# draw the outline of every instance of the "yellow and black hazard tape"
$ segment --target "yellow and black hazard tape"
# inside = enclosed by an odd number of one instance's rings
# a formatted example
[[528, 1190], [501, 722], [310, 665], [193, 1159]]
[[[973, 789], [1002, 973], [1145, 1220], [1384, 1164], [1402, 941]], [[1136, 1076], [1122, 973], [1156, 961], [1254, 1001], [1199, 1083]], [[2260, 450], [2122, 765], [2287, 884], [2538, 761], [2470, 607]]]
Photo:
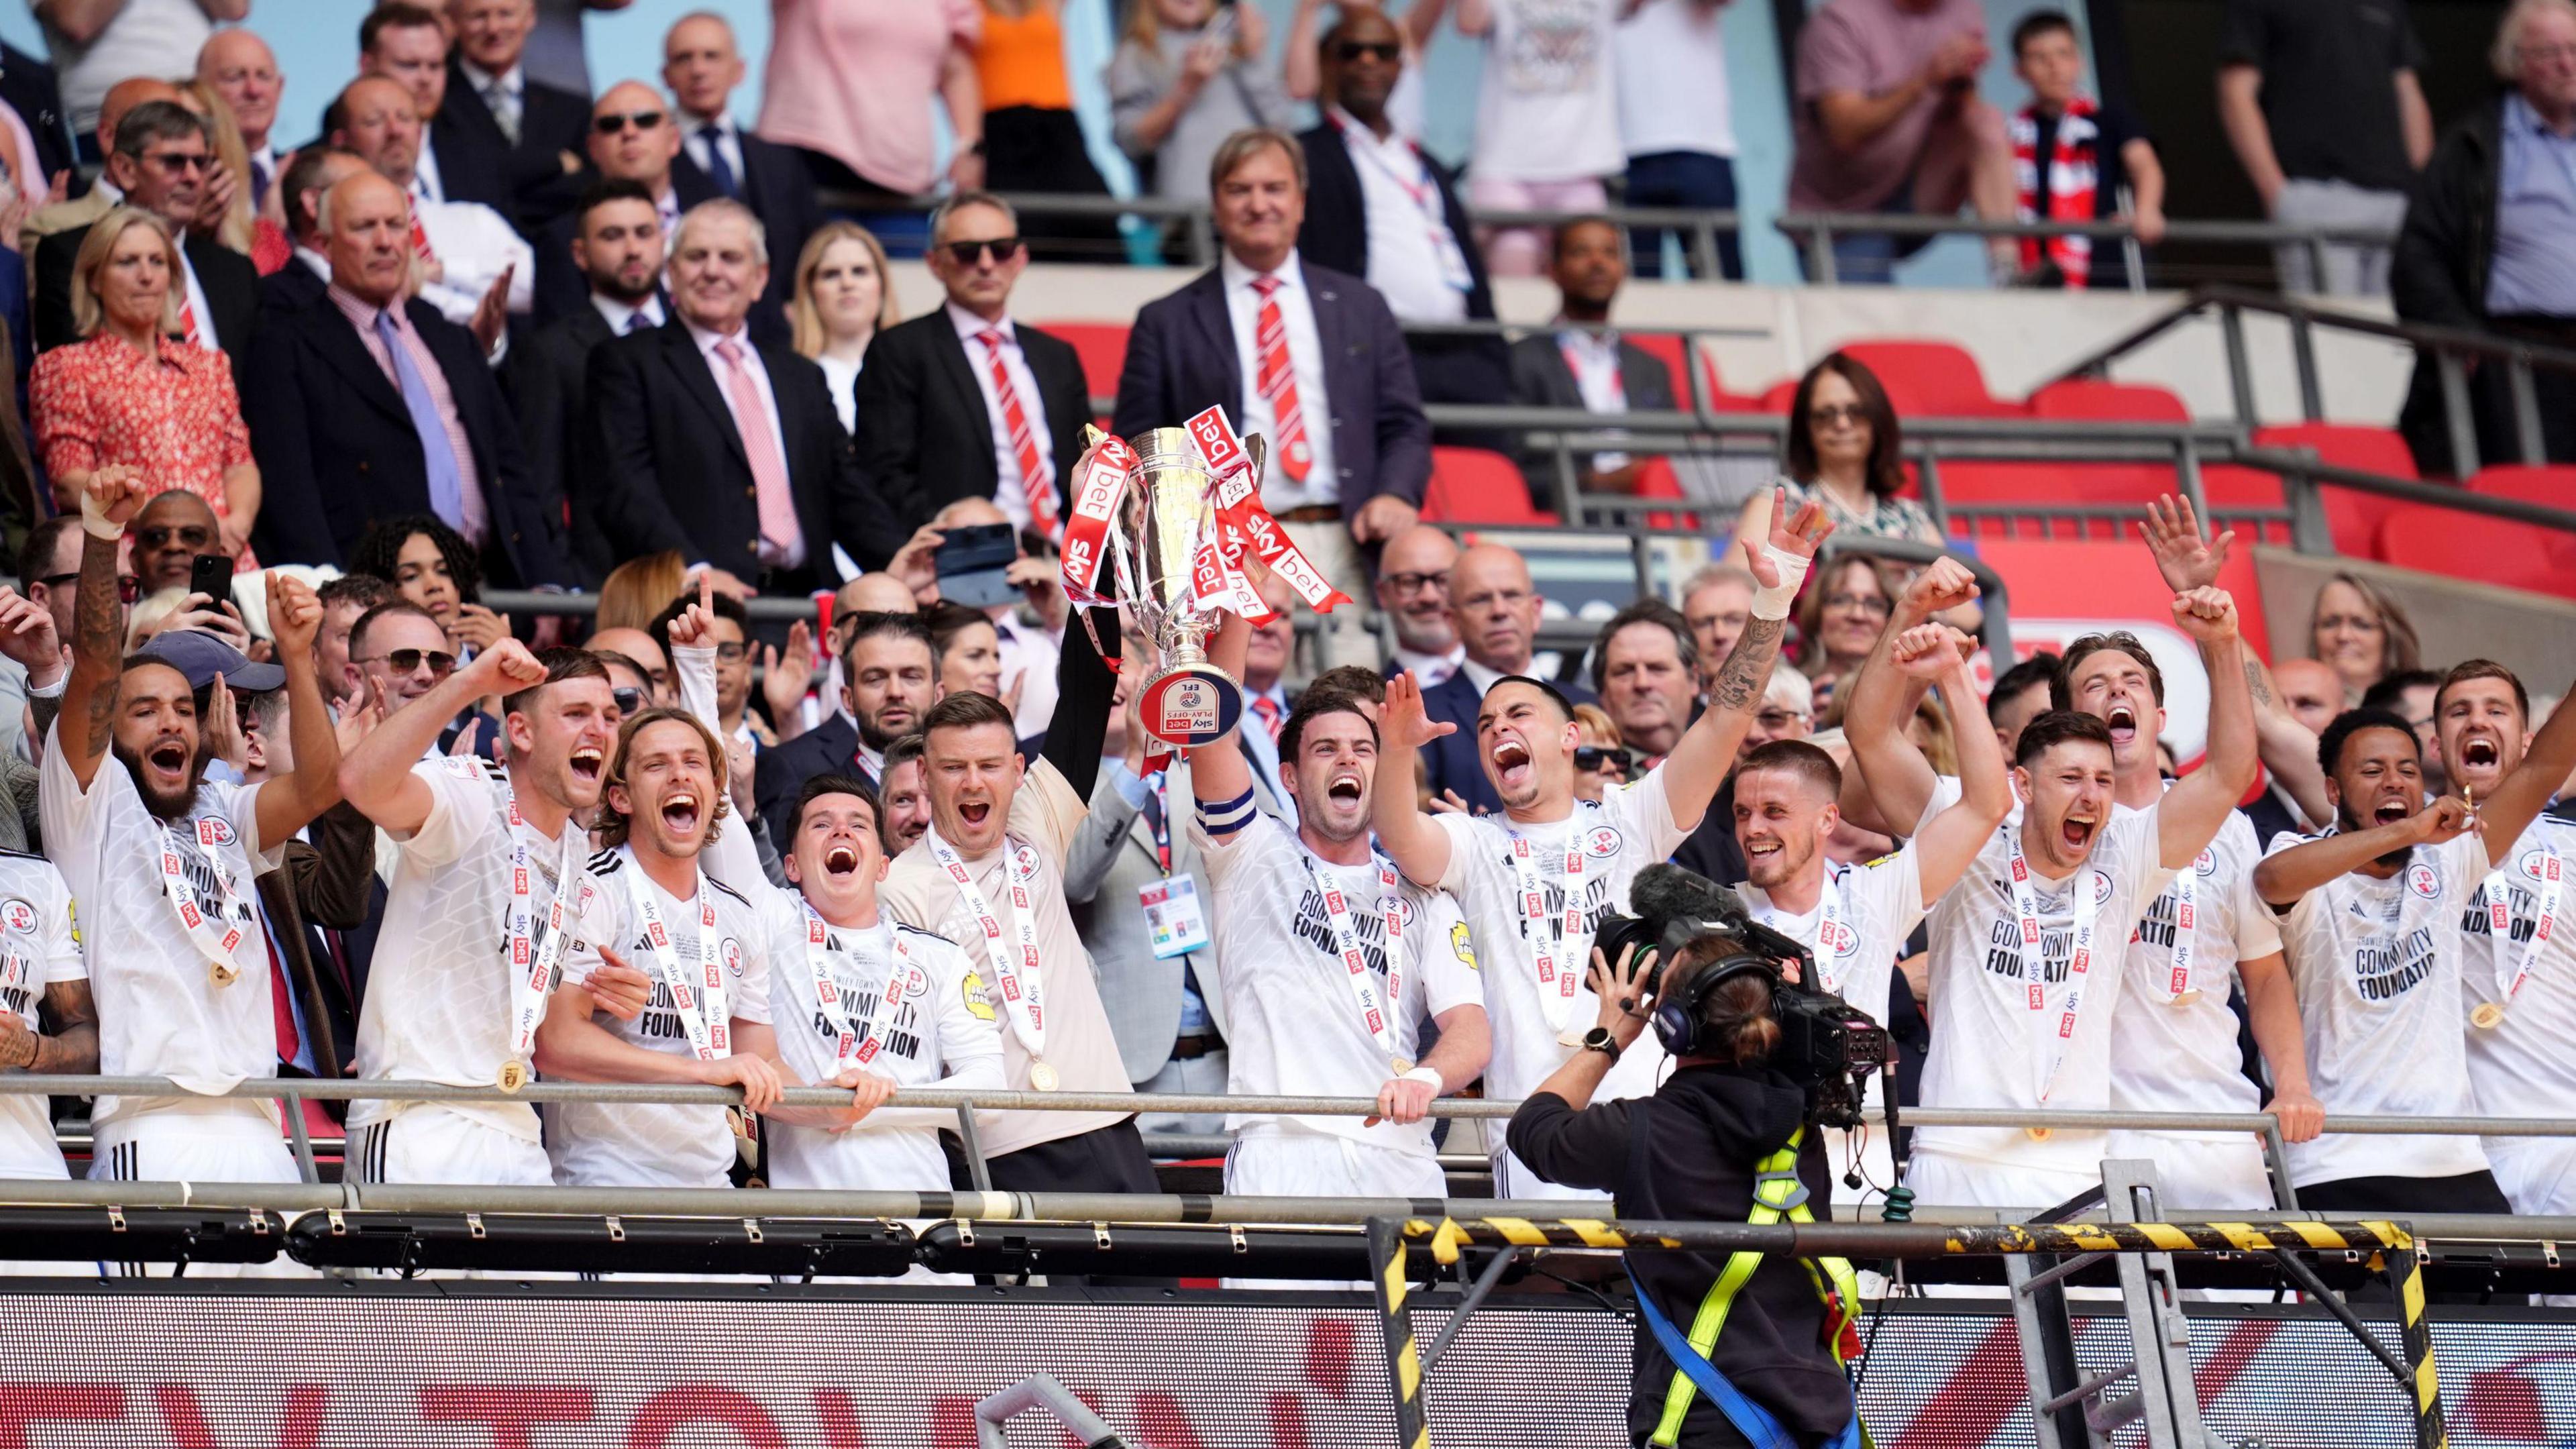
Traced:
[[2386, 1261], [2400, 1308], [2402, 1352], [2413, 1373], [2410, 1388], [2415, 1400], [2415, 1437], [2417, 1449], [2447, 1449], [2447, 1430], [2440, 1401], [2430, 1326], [2426, 1318], [2426, 1299], [2418, 1254], [2411, 1251], [2389, 1254]]
[[1374, 1277], [1373, 1287], [1380, 1311], [1397, 1419], [1399, 1449], [1429, 1449], [1430, 1435], [1422, 1394], [1423, 1371], [1408, 1307], [1407, 1237], [1388, 1219], [1373, 1220], [1368, 1228]]
[[2047, 1225], [2021, 1224], [1942, 1226], [1925, 1224], [1897, 1225], [1709, 1225], [1706, 1232], [1667, 1224], [1639, 1231], [1605, 1219], [1483, 1218], [1405, 1219], [1400, 1230], [1404, 1240], [1428, 1243], [1436, 1263], [1454, 1265], [1462, 1247], [1652, 1248], [1730, 1250], [1738, 1248], [1796, 1251], [1803, 1242], [1825, 1243], [1835, 1255], [1864, 1257], [1874, 1250], [1894, 1256], [2060, 1254], [2115, 1252], [2401, 1251], [2412, 1257], [2413, 1236], [2392, 1222], [2289, 1220]]

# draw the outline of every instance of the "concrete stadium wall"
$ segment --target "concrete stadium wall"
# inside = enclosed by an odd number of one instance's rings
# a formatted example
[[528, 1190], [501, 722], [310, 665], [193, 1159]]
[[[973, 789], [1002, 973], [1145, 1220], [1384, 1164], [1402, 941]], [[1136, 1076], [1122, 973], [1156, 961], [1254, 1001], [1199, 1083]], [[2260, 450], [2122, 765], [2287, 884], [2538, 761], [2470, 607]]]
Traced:
[[2303, 556], [2283, 548], [2257, 548], [2256, 567], [2275, 658], [2309, 656], [2307, 629], [2316, 592], [2331, 574], [2345, 570], [2383, 584], [2402, 602], [2416, 627], [2427, 667], [2440, 668], [2473, 657], [2493, 658], [2518, 672], [2534, 696], [2559, 696], [2576, 676], [2576, 603], [2494, 586], [2443, 578], [2377, 563], [2330, 556]]

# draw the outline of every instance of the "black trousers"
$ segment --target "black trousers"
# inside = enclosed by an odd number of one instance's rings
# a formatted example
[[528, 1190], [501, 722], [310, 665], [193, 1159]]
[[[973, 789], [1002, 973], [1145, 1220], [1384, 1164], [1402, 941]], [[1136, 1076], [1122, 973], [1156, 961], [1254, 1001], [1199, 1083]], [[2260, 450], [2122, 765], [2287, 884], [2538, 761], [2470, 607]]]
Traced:
[[[2342, 1179], [2297, 1188], [2302, 1213], [2313, 1216], [2381, 1217], [2400, 1220], [2419, 1213], [2513, 1214], [2512, 1206], [2489, 1171], [2482, 1171], [2434, 1179], [2387, 1175]], [[2495, 1297], [2475, 1292], [2428, 1292], [2428, 1301], [2448, 1304], [2521, 1303], [2529, 1301], [2520, 1295]], [[2391, 1300], [2391, 1290], [2382, 1281], [2352, 1292], [2355, 1301], [2384, 1302]]]
[[[1003, 1192], [1036, 1193], [1041, 1192], [1154, 1194], [1162, 1189], [1132, 1117], [1102, 1128], [988, 1158], [987, 1165], [992, 1189]], [[1108, 1275], [1050, 1274], [1050, 1284], [1169, 1287], [1172, 1280]], [[949, 1160], [952, 1189], [974, 1191], [972, 1175], [956, 1135], [943, 1132], [941, 1139]]]

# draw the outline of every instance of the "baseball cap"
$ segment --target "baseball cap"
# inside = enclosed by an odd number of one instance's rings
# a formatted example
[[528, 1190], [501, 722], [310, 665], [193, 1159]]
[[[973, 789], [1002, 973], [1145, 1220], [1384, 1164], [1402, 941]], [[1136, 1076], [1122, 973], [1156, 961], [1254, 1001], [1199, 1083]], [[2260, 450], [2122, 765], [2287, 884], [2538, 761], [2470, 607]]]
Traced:
[[253, 663], [217, 635], [197, 630], [172, 629], [158, 633], [136, 652], [136, 657], [162, 662], [182, 673], [191, 689], [204, 688], [220, 673], [230, 688], [258, 695], [284, 686], [287, 675], [280, 665]]

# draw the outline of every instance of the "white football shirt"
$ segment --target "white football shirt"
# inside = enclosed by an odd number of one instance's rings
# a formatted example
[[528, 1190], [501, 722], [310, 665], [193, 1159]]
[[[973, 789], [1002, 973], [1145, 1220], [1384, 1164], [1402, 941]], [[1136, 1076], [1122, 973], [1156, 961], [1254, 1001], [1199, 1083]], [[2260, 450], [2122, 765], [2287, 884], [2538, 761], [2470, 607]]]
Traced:
[[[369, 973], [358, 1030], [356, 1062], [369, 1080], [425, 1080], [461, 1086], [490, 1086], [512, 1054], [513, 986], [520, 973], [510, 960], [509, 934], [514, 846], [522, 838], [529, 846], [534, 947], [543, 952], [565, 842], [508, 821], [510, 786], [501, 768], [480, 760], [442, 760], [416, 763], [410, 772], [430, 789], [431, 807], [418, 830], [398, 843], [397, 860]], [[523, 1102], [453, 1102], [441, 1106], [532, 1143], [541, 1139], [536, 1110]], [[566, 912], [566, 928], [576, 939], [585, 897], [598, 891], [585, 866], [589, 853], [586, 835], [572, 846], [577, 893]], [[354, 1130], [396, 1116], [413, 1104], [361, 1100], [351, 1103], [348, 1125]]]
[[2178, 876], [2150, 904], [2130, 936], [2112, 1027], [2111, 1106], [2118, 1111], [2253, 1112], [2260, 1109], [2261, 1092], [2242, 1070], [2237, 1017], [2228, 1004], [2237, 961], [2279, 952], [2282, 940], [2273, 914], [2254, 892], [2252, 873], [2262, 854], [2249, 819], [2232, 810], [2211, 845], [2202, 851], [2192, 867], [2195, 924], [2190, 945], [2190, 988], [2201, 994], [2188, 1004], [2175, 1004], [2172, 981], [2178, 913]]
[[[2330, 1115], [2475, 1115], [2466, 1056], [2461, 982], [2466, 938], [2457, 926], [2488, 870], [2486, 843], [2472, 833], [2438, 846], [2416, 847], [2407, 864], [2387, 880], [2351, 872], [2307, 893], [2288, 912], [2281, 931], [2298, 998], [2313, 1092]], [[2378, 1175], [2435, 1178], [2479, 1172], [2489, 1166], [2476, 1139], [2468, 1137], [2358, 1136], [2329, 1132], [2314, 1141], [2286, 1146], [2292, 1181], [2298, 1186]], [[2275, 854], [2307, 839], [2284, 832], [2269, 847]]]
[[[1000, 1030], [974, 962], [945, 938], [890, 922], [881, 914], [876, 926], [858, 929], [827, 927], [824, 962], [846, 1018], [863, 1041], [896, 962], [893, 946], [899, 934], [908, 957], [904, 995], [892, 1014], [880, 1050], [865, 1069], [903, 1086], [1001, 1090], [1004, 1084]], [[834, 1130], [778, 1124], [771, 1128], [767, 1150], [768, 1181], [775, 1187], [856, 1190], [947, 1191], [951, 1179], [938, 1132], [957, 1121], [953, 1110], [878, 1107], [853, 1128]], [[807, 914], [798, 893], [769, 887], [757, 897], [769, 938], [771, 1012], [782, 1060], [798, 1082], [827, 1084], [839, 1073], [838, 1032], [820, 1006], [808, 954]]]
[[[1595, 1024], [1599, 1004], [1585, 980], [1590, 968], [1591, 936], [1605, 915], [1627, 912], [1630, 883], [1644, 867], [1666, 860], [1687, 834], [1676, 826], [1658, 766], [1640, 780], [1605, 790], [1602, 802], [1577, 801], [1566, 820], [1510, 826], [1500, 817], [1445, 814], [1431, 817], [1450, 837], [1450, 863], [1438, 886], [1456, 897], [1486, 968], [1484, 985], [1493, 1038], [1493, 1056], [1486, 1073], [1487, 1091], [1497, 1099], [1525, 1098], [1578, 1048], [1562, 1045], [1547, 1016], [1521, 909], [1510, 835], [1515, 829], [1528, 840], [1549, 916], [1542, 926], [1557, 937], [1565, 904], [1565, 848], [1570, 836], [1581, 843], [1584, 935], [1558, 944], [1559, 969], [1572, 968], [1579, 982], [1566, 1029], [1578, 1035]], [[1650, 1032], [1628, 1048], [1594, 1095], [1595, 1101], [1651, 1095], [1666, 1055]]]
[[[2031, 1010], [2009, 864], [2017, 818], [1997, 828], [1962, 879], [1929, 911], [1930, 1042], [1920, 1089], [1922, 1106], [1938, 1108], [2099, 1110], [2108, 1107], [2112, 1017], [2120, 986], [2127, 936], [2147, 897], [2172, 877], [2159, 863], [2157, 810], [2115, 814], [2100, 830], [2086, 863], [2064, 880], [2049, 881], [2033, 861], [2030, 885], [2044, 957], [2041, 1009]], [[2103, 1133], [2055, 1129], [2042, 1141], [2018, 1129], [1926, 1127], [1915, 1131], [1915, 1148], [2007, 1166], [2093, 1175], [2106, 1145]], [[2078, 889], [2093, 893], [2095, 946], [2070, 1036], [2059, 1035], [2068, 998], [2079, 988], [2070, 971]]]
[[[28, 1032], [40, 1032], [39, 1008], [48, 985], [87, 979], [71, 892], [58, 868], [40, 856], [0, 850], [0, 950], [10, 958], [0, 986], [0, 1008], [16, 1014]], [[40, 1094], [0, 1095], [0, 1179], [59, 1179], [67, 1176], [67, 1168], [50, 1121], [48, 1097]]]
[[[1816, 905], [1804, 914], [1791, 914], [1776, 906], [1761, 888], [1745, 881], [1735, 887], [1756, 920], [1810, 947], [1842, 1000], [1883, 1024], [1887, 1021], [1893, 971], [1913, 930], [1925, 917], [1918, 855], [1910, 842], [1893, 853], [1854, 866], [1827, 865], [1828, 879]], [[1827, 900], [1836, 901], [1837, 929], [1830, 950], [1819, 941]], [[1867, 1102], [1874, 1107], [1881, 1103], [1882, 1079], [1872, 1077]]]
[[[1352, 929], [1382, 1004], [1388, 975], [1385, 898], [1378, 863], [1346, 867], [1314, 859], [1289, 828], [1275, 817], [1256, 812], [1250, 824], [1220, 844], [1192, 814], [1192, 838], [1202, 852], [1213, 898], [1213, 931], [1228, 1013], [1228, 1092], [1239, 1095], [1374, 1097], [1395, 1071], [1363, 1018], [1316, 880], [1329, 881], [1343, 893]], [[1426, 891], [1396, 874], [1395, 910], [1402, 939], [1402, 996], [1387, 1006], [1393, 1055], [1418, 1065], [1422, 1022], [1460, 1006], [1485, 1004], [1478, 964], [1465, 921], [1446, 892]], [[1363, 1124], [1357, 1117], [1234, 1115], [1227, 1126], [1248, 1136], [1295, 1127], [1427, 1155], [1432, 1149], [1433, 1122]]]
[[[567, 1103], [548, 1106], [546, 1140], [558, 1184], [568, 1186], [727, 1186], [736, 1149], [721, 1106]], [[630, 843], [592, 857], [587, 868], [597, 886], [583, 915], [582, 936], [567, 952], [565, 979], [578, 985], [599, 962], [595, 943], [612, 943], [624, 960], [653, 979], [652, 998], [631, 1022], [600, 1011], [593, 1020], [631, 1045], [687, 1058], [693, 1051], [682, 1019], [660, 973], [632, 892], [649, 891], [684, 970], [698, 961], [701, 919], [697, 901], [676, 899], [643, 874]], [[751, 901], [719, 882], [704, 882], [714, 895], [729, 1018], [763, 1024], [771, 1021], [768, 932]]]
[[[282, 850], [266, 851], [257, 834], [256, 802], [261, 787], [202, 782], [186, 817], [166, 825], [148, 810], [126, 766], [111, 754], [100, 760], [86, 792], [80, 787], [54, 731], [47, 736], [42, 763], [40, 804], [45, 840], [82, 913], [86, 944], [100, 963], [91, 971], [103, 1075], [167, 1075], [189, 1092], [220, 1093], [245, 1080], [275, 1076], [277, 1057], [270, 965], [254, 877], [282, 864]], [[161, 858], [167, 841], [176, 841], [188, 898], [209, 921], [221, 914], [224, 893], [217, 872], [229, 881], [243, 935], [230, 954], [240, 973], [229, 985], [215, 986], [205, 959], [165, 893]], [[92, 1115], [96, 1126], [173, 1104], [175, 1099], [99, 1098]], [[241, 1108], [275, 1117], [275, 1104], [244, 1101]], [[215, 843], [210, 851], [199, 844], [201, 820]]]
[[2576, 1115], [2576, 977], [2576, 866], [2576, 818], [2555, 807], [2525, 830], [2504, 868], [2510, 913], [2509, 946], [2498, 949], [2483, 902], [2472, 896], [2460, 920], [2464, 933], [2462, 1020], [2481, 1002], [2503, 1002], [2537, 924], [2542, 895], [2542, 871], [2549, 853], [2558, 856], [2563, 877], [2549, 937], [2521, 990], [2512, 997], [2505, 1021], [2493, 1029], [2467, 1028], [2466, 1056], [2470, 1078], [2482, 1116], [2559, 1117]]

